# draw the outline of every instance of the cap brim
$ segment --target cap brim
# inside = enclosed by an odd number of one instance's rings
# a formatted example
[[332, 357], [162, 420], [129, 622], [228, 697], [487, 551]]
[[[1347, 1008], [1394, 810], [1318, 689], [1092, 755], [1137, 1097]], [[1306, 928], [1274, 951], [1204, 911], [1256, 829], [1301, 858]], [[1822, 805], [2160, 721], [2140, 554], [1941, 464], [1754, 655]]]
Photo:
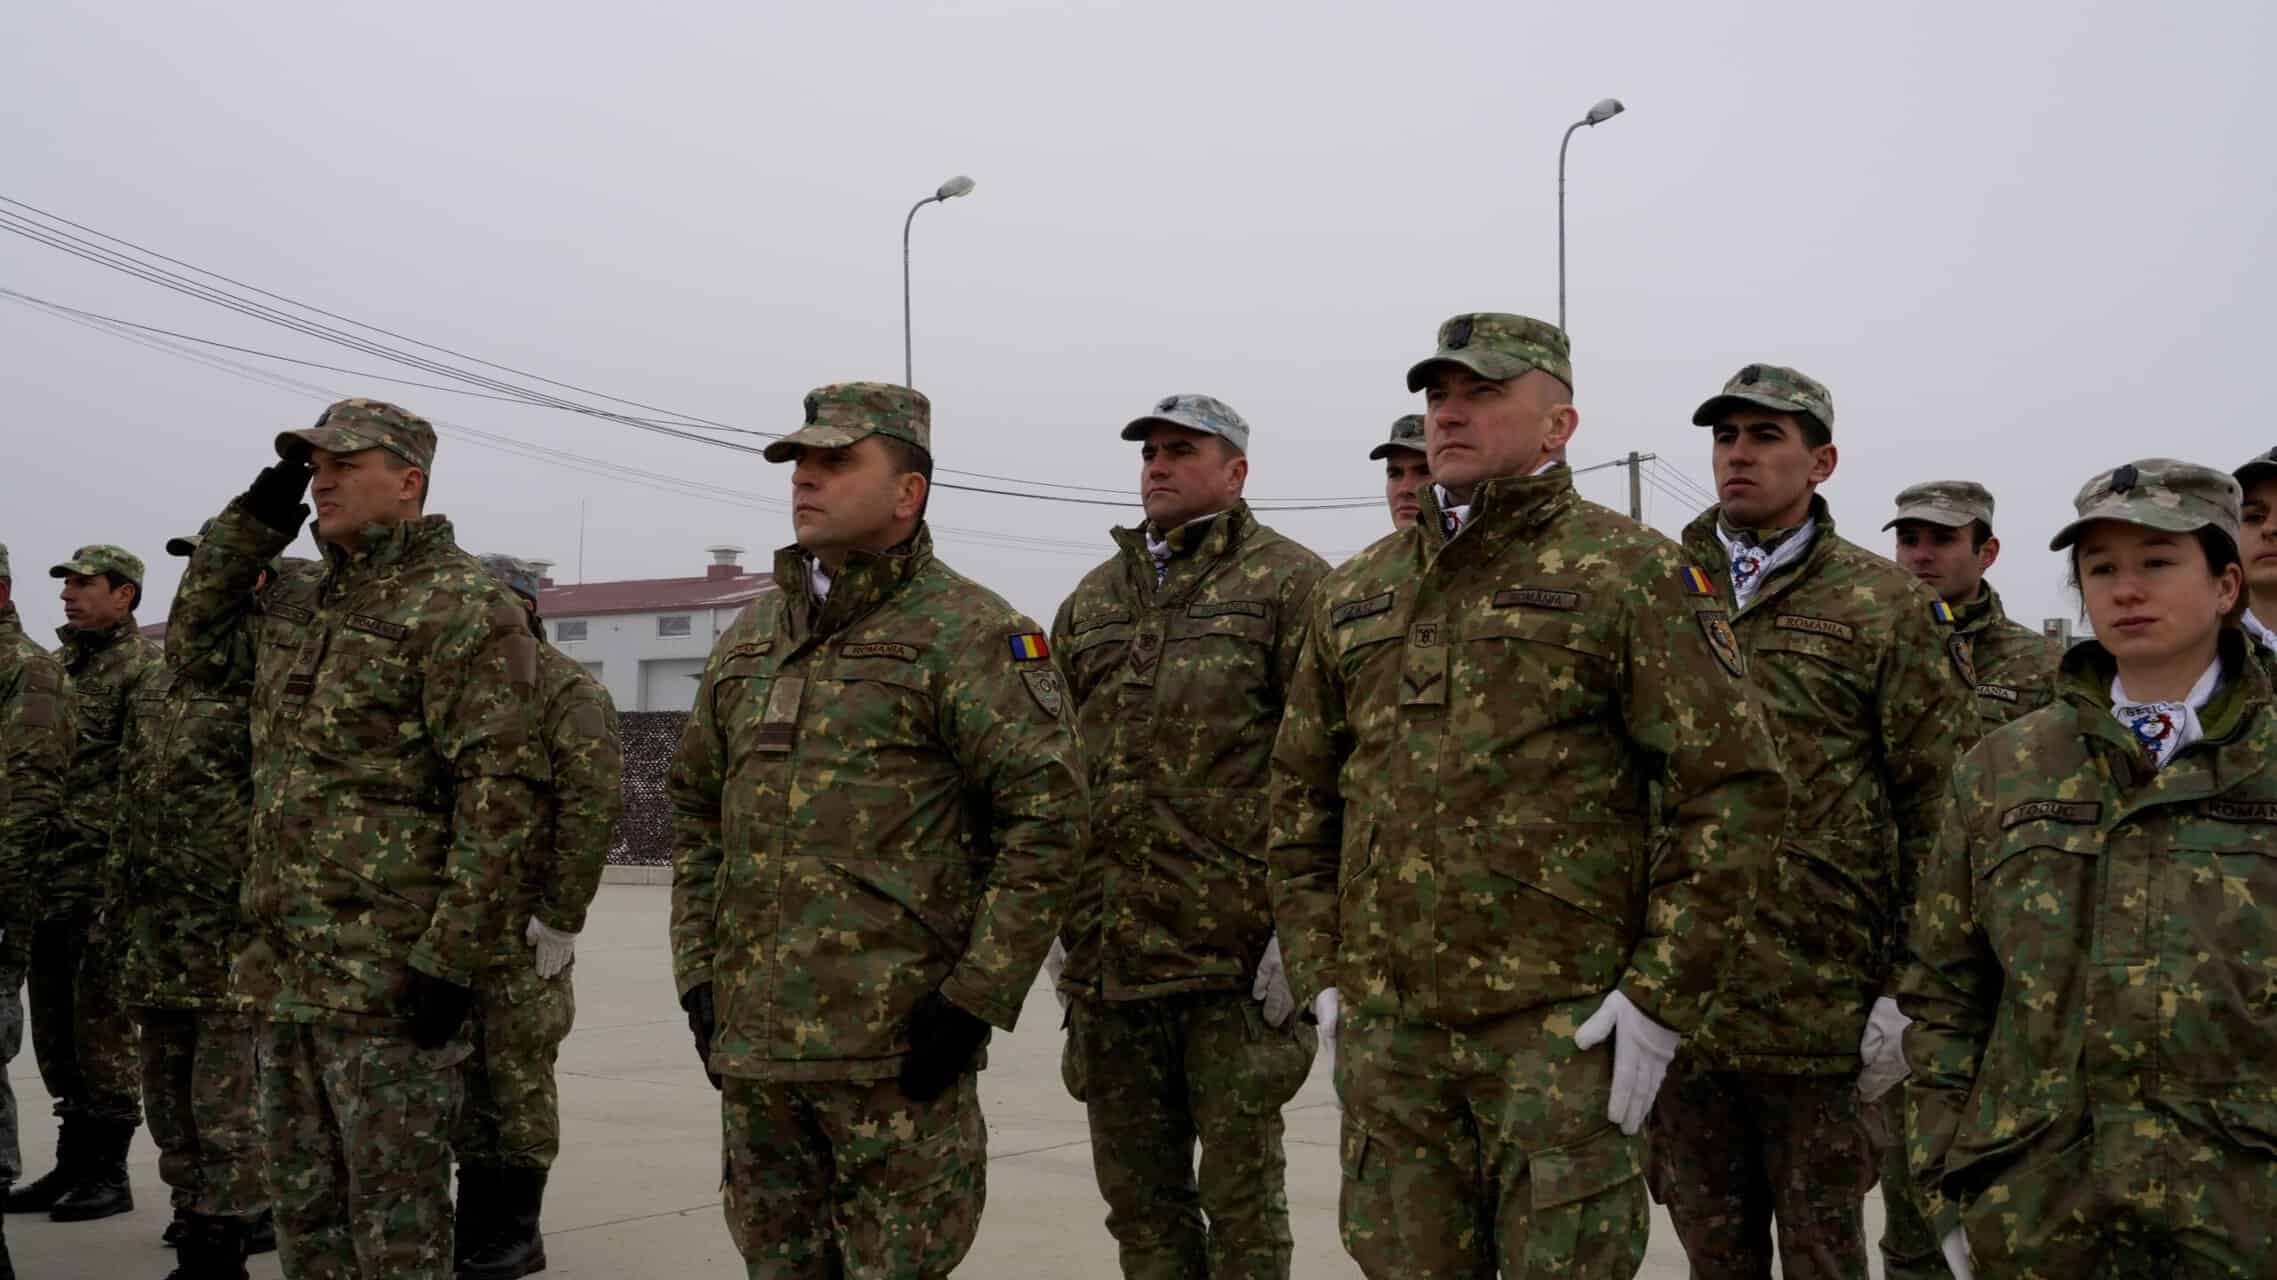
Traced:
[[2267, 479], [2277, 478], [2277, 461], [2264, 458], [2260, 458], [2246, 464], [2232, 473], [2233, 477], [2243, 489]]
[[49, 571], [51, 578], [59, 579], [75, 575], [82, 576], [94, 576], [105, 571], [89, 562], [68, 562], [52, 566]]
[[1881, 527], [1885, 531], [1893, 529], [1900, 523], [1911, 521], [1930, 523], [1952, 528], [1964, 527], [1978, 521], [1981, 517], [1942, 508], [1918, 506], [1900, 509], [1895, 516]]
[[794, 461], [805, 448], [845, 448], [874, 433], [875, 429], [846, 427], [816, 423], [807, 425], [766, 445], [761, 454], [767, 461], [778, 464]]
[[318, 450], [341, 455], [350, 454], [385, 446], [382, 439], [345, 426], [327, 426], [279, 433], [274, 442], [279, 459], [290, 461], [305, 461], [310, 450]]
[[2111, 521], [2175, 533], [2192, 533], [2204, 527], [2219, 527], [2219, 522], [2211, 519], [2195, 518], [2181, 512], [2158, 512], [2122, 515], [2098, 514], [2081, 517], [2066, 525], [2054, 536], [2049, 545], [2051, 551], [2062, 550], [2076, 542], [2087, 527], [2100, 522]]
[[1368, 455], [1370, 460], [1381, 460], [1396, 452], [1410, 452], [1420, 454], [1427, 454], [1427, 449], [1419, 444], [1414, 445], [1386, 442], [1375, 447]]
[[1790, 400], [1766, 394], [1733, 393], [1727, 392], [1711, 398], [1701, 404], [1692, 417], [1695, 426], [1712, 426], [1723, 416], [1738, 407], [1752, 407], [1799, 415], [1818, 421], [1817, 414], [1809, 407]]
[[165, 545], [165, 549], [169, 555], [180, 557], [189, 557], [195, 552], [201, 540], [201, 536], [191, 536], [170, 538]]
[[1199, 422], [1157, 415], [1148, 415], [1133, 420], [1122, 429], [1121, 438], [1126, 441], [1143, 441], [1154, 427], [1164, 426], [1191, 431], [1224, 439], [1230, 439], [1225, 432]]
[[1520, 376], [1538, 367], [1516, 356], [1489, 350], [1466, 350], [1455, 352], [1440, 352], [1413, 365], [1407, 372], [1407, 388], [1411, 393], [1425, 390], [1431, 369], [1442, 364], [1456, 365], [1490, 381], [1506, 381]]

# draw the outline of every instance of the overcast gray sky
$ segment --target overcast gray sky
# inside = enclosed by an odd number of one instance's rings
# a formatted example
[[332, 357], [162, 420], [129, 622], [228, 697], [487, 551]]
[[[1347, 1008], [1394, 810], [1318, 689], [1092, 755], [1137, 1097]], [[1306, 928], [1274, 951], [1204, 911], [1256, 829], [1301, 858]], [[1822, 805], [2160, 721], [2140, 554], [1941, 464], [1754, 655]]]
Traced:
[[[1798, 365], [1833, 387], [1842, 464], [1826, 491], [1843, 532], [1877, 549], [1893, 492], [1923, 478], [1981, 477], [1998, 493], [2006, 554], [1993, 576], [2021, 617], [2073, 611], [2045, 543], [2090, 473], [2130, 457], [2170, 453], [2228, 467], [2277, 441], [2269, 361], [2277, 7], [2260, 0], [2153, 7], [2112, 3], [1541, 5], [1537, 4], [948, 4], [714, 5], [213, 3], [13, 4], [0, 11], [0, 194], [352, 318], [595, 390], [751, 428], [788, 429], [814, 384], [900, 375], [899, 230], [910, 203], [961, 171], [979, 190], [917, 217], [916, 383], [933, 398], [941, 466], [1130, 491], [1137, 464], [1118, 426], [1170, 391], [1217, 394], [1253, 423], [1252, 497], [1373, 495], [1381, 482], [1365, 454], [1396, 415], [1421, 408], [1401, 379], [1445, 315], [1479, 308], [1555, 315], [1554, 160], [1562, 128], [1607, 94], [1629, 113], [1573, 140], [1569, 214], [1580, 465], [1641, 448], [1704, 486], [1708, 444], [1688, 412], [1750, 359]], [[81, 542], [121, 541], [153, 562], [146, 620], [161, 618], [179, 571], [161, 544], [217, 510], [327, 398], [215, 371], [0, 298], [0, 526], [35, 635], [61, 621], [44, 568]], [[575, 578], [580, 503], [589, 503], [585, 579], [696, 574], [711, 542], [743, 543], [757, 564], [789, 537], [784, 468], [590, 418], [251, 360], [321, 386], [397, 400], [435, 419], [607, 462], [601, 472], [536, 461], [444, 426], [433, 495], [467, 547], [553, 559]], [[939, 492], [932, 515], [947, 559], [1043, 619], [1103, 549], [1113, 509]], [[0, 287], [208, 338], [360, 369], [445, 382], [221, 310], [10, 235], [0, 235]], [[1374, 507], [1268, 518], [1335, 561], [1387, 528]], [[619, 467], [749, 493], [743, 505], [635, 483]], [[1672, 533], [1696, 510], [1652, 489], [1649, 520]], [[1598, 501], [1626, 502], [1619, 471], [1581, 478]]]

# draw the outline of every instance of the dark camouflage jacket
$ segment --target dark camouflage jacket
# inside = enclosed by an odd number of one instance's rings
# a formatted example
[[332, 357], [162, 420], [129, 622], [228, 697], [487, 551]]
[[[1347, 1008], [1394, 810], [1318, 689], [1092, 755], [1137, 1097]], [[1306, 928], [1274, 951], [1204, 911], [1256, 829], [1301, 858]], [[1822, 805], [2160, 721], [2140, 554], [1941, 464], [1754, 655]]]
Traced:
[[2277, 728], [2268, 680], [2237, 631], [2225, 629], [2221, 649], [2226, 681], [2200, 716], [2204, 735], [2158, 770], [2109, 712], [2114, 663], [2099, 643], [2082, 642], [2066, 653], [2053, 706], [1990, 733], [1955, 772], [1910, 932], [1914, 956], [1898, 993], [1907, 1028], [1910, 1163], [1946, 1231], [1972, 1201], [2024, 1213], [2060, 1212], [2046, 1190], [2091, 1188], [2120, 1203], [2155, 1190], [2165, 1209], [2204, 1203], [2196, 1187], [2224, 1178], [2265, 1179], [2277, 1145], [2277, 1018], [2271, 1014], [2272, 974], [2277, 974]]
[[1050, 643], [1075, 695], [1092, 804], [1089, 846], [1063, 936], [1069, 949], [1062, 984], [1072, 992], [1118, 1000], [1193, 990], [1247, 990], [1274, 927], [1265, 875], [1269, 760], [1305, 624], [1304, 604], [1328, 566], [1318, 557], [1259, 523], [1244, 504], [1170, 533], [1175, 554], [1159, 587], [1143, 529], [1116, 529], [1119, 554], [1087, 575], [1057, 613]]
[[2061, 655], [2058, 645], [2038, 632], [2008, 618], [1997, 592], [1987, 584], [1978, 600], [1955, 608], [1955, 621], [1947, 636], [1949, 657], [1964, 683], [1973, 689], [1978, 723], [1964, 741], [1964, 748], [1988, 731], [2046, 705], [2054, 698], [2055, 675]]
[[1543, 476], [1499, 479], [1480, 486], [1467, 525], [1450, 540], [1428, 490], [1418, 525], [1382, 539], [1322, 579], [1273, 758], [1270, 876], [1282, 947], [1299, 997], [1338, 986], [1348, 1009], [1456, 1026], [1619, 990], [1652, 1018], [1686, 1033], [1700, 1025], [1785, 816], [1787, 794], [1760, 707], [1716, 650], [1730, 648], [1724, 610], [1698, 593], [1677, 547], [1641, 525], [1579, 498], [1564, 467]]
[[936, 560], [924, 529], [895, 552], [850, 558], [818, 609], [808, 588], [808, 558], [795, 546], [776, 553], [777, 590], [752, 603], [714, 646], [668, 780], [675, 848], [671, 941], [678, 990], [713, 983], [717, 1024], [710, 1069], [729, 1076], [790, 1080], [890, 1078], [899, 1071], [911, 1009], [932, 990], [996, 1026], [1010, 1031], [1058, 926], [1083, 835], [1086, 803], [1068, 696], [1039, 631], [999, 597]]
[[46, 857], [60, 829], [65, 781], [77, 741], [75, 709], [62, 664], [26, 636], [13, 602], [0, 606], [0, 927], [19, 933], [49, 901], [44, 884]]
[[515, 890], [492, 958], [505, 963], [530, 963], [531, 951], [524, 934], [533, 915], [553, 930], [581, 933], [588, 909], [599, 888], [623, 804], [623, 758], [618, 716], [608, 691], [576, 661], [541, 639], [538, 646], [538, 702], [541, 739], [549, 760], [552, 784], [543, 796], [539, 817], [540, 838], [529, 847], [530, 860], [513, 879]]
[[136, 690], [163, 666], [160, 646], [141, 634], [132, 615], [101, 630], [58, 628], [61, 644], [55, 655], [70, 678], [78, 733], [72, 763], [66, 779], [61, 827], [42, 876], [42, 900], [50, 909], [69, 903], [101, 900], [112, 831], [123, 803], [120, 781], [125, 764], [121, 751]]
[[[1727, 997], [1694, 1049], [1715, 1068], [1802, 1074], [1853, 1074], [1862, 1068], [1857, 1052], [1872, 1002], [1890, 990], [1915, 874], [1934, 836], [1935, 803], [1976, 715], [1971, 696], [1952, 669], [1938, 597], [1892, 562], [1840, 538], [1823, 499], [1814, 498], [1815, 542], [1800, 560], [1766, 580], [1734, 624], [1752, 681], [1767, 709], [1792, 791], [1786, 837], [1736, 952]], [[1711, 508], [1685, 530], [1685, 549], [1709, 575], [1721, 601], [1732, 600], [1728, 559], [1716, 533], [1720, 508]]]
[[130, 1005], [195, 1010], [248, 1010], [251, 1003], [230, 991], [230, 962], [247, 941], [238, 902], [251, 859], [253, 786], [251, 769], [250, 678], [204, 689], [163, 668], [144, 681], [134, 696], [124, 750], [126, 790], [135, 800], [121, 810], [111, 843], [112, 859], [106, 877], [113, 912], [120, 917], [129, 943], [122, 982]]
[[409, 968], [467, 986], [502, 929], [511, 869], [526, 864], [549, 774], [535, 728], [536, 650], [522, 605], [454, 543], [450, 521], [434, 514], [396, 526], [367, 526], [354, 553], [327, 545], [322, 563], [288, 564], [256, 602], [250, 594], [261, 572], [292, 537], [265, 527], [234, 501], [215, 522], [191, 560], [171, 614], [167, 659], [184, 679], [211, 689], [250, 677], [256, 850], [241, 898], [248, 923], [275, 954], [281, 985], [268, 1010], [273, 1018], [401, 1031]]

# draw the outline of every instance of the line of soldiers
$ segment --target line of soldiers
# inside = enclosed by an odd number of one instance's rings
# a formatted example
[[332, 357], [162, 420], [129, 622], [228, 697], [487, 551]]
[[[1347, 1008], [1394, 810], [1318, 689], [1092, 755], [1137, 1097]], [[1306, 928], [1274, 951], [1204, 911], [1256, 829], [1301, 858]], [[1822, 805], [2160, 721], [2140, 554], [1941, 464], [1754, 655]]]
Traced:
[[[426, 421], [378, 401], [349, 400], [274, 442], [278, 460], [218, 516], [166, 549], [189, 559], [162, 652], [135, 627], [144, 564], [119, 546], [85, 546], [50, 571], [64, 582], [63, 647], [51, 657], [22, 634], [0, 548], [0, 878], [8, 902], [0, 953], [0, 1053], [15, 1055], [27, 961], [36, 1057], [61, 1121], [55, 1171], [6, 1195], [6, 1210], [82, 1222], [131, 1210], [125, 1150], [146, 1115], [172, 1198], [176, 1280], [242, 1279], [250, 1254], [276, 1247], [289, 1277], [520, 1277], [546, 1268], [539, 1208], [560, 1140], [554, 1061], [575, 1017], [571, 962], [622, 808], [619, 730], [611, 699], [582, 666], [545, 643], [533, 567], [459, 550], [448, 519], [424, 511], [436, 440]], [[20, 1175], [13, 1098], [0, 1086], [0, 1183]], [[278, 558], [309, 518], [312, 498], [321, 561]]]
[[2095, 476], [2060, 539], [2099, 637], [2065, 653], [2007, 618], [1984, 576], [1999, 554], [1990, 492], [1968, 480], [1915, 485], [1897, 496], [1893, 562], [1843, 539], [1819, 490], [1839, 461], [1828, 389], [1792, 368], [1751, 363], [1702, 404], [1720, 500], [1673, 541], [1579, 497], [1560, 459], [1578, 424], [1566, 335], [1523, 315], [1458, 315], [1406, 377], [1428, 406], [1377, 448], [1395, 531], [1333, 570], [1244, 506], [1250, 427], [1220, 400], [1174, 394], [1129, 422], [1145, 515], [1060, 606], [1048, 631], [935, 557], [924, 519], [933, 456], [927, 399], [885, 383], [822, 386], [767, 459], [788, 464], [796, 543], [776, 553], [778, 591], [753, 603], [713, 648], [673, 768], [673, 972], [699, 1057], [721, 1095], [726, 1220], [751, 1277], [943, 1277], [968, 1253], [985, 1201], [986, 1143], [974, 1078], [1043, 966], [1063, 1009], [1062, 1082], [1088, 1112], [1095, 1172], [1126, 1277], [1287, 1277], [1291, 1273], [1281, 1110], [1328, 1041], [1342, 1113], [1341, 1243], [1370, 1277], [1632, 1276], [1643, 1263], [1650, 1196], [1665, 1202], [1699, 1276], [1865, 1277], [1863, 1196], [1883, 1181], [1890, 1276], [2262, 1275], [2277, 1243], [2277, 1131], [2263, 1063], [2277, 1060], [2277, 754], [2265, 641], [2245, 584], [2277, 607], [2277, 452], [2231, 475], [2155, 458]]

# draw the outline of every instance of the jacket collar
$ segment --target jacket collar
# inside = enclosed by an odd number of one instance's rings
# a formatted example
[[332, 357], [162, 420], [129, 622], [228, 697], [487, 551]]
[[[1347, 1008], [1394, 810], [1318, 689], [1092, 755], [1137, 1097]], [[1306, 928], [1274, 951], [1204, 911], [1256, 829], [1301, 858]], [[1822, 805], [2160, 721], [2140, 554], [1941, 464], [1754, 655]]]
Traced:
[[1560, 463], [1538, 474], [1490, 478], [1474, 488], [1463, 527], [1451, 538], [1446, 532], [1435, 486], [1425, 485], [1417, 491], [1420, 510], [1415, 527], [1427, 558], [1435, 558], [1453, 543], [1480, 547], [1482, 556], [1491, 557], [1519, 536], [1536, 531], [1574, 507], [1578, 501], [1570, 468]]
[[[1800, 560], [1782, 568], [1763, 583], [1749, 604], [1749, 611], [1758, 610], [1809, 576], [1832, 552], [1836, 538], [1836, 525], [1824, 496], [1813, 493], [1805, 523], [1816, 522], [1812, 544]], [[1724, 521], [1720, 502], [1705, 511], [1684, 530], [1683, 543], [1687, 551], [1709, 570], [1724, 600], [1731, 600], [1730, 564], [1718, 531], [1735, 528]], [[1762, 545], [1774, 545], [1781, 538], [1774, 533]], [[1791, 535], [1792, 529], [1778, 533]]]
[[829, 635], [847, 628], [882, 604], [933, 561], [929, 528], [921, 521], [915, 533], [904, 542], [884, 552], [855, 551], [831, 578], [828, 598], [817, 611], [809, 580], [810, 553], [796, 543], [777, 550], [775, 557], [775, 581], [782, 595], [780, 622], [796, 643]]
[[318, 540], [332, 577], [336, 578], [383, 572], [431, 552], [436, 546], [455, 546], [455, 533], [447, 516], [424, 515], [416, 519], [389, 524], [375, 523], [364, 526], [353, 549]]
[[2057, 684], [2059, 701], [2071, 709], [2091, 753], [2101, 758], [2123, 790], [2155, 782], [2145, 802], [2164, 802], [2217, 793], [2234, 782], [2267, 768], [2272, 759], [2271, 685], [2240, 628], [2223, 626], [2216, 647], [2223, 670], [2222, 685], [2200, 715], [2203, 737], [2181, 749], [2163, 769], [2154, 769], [2127, 731], [2111, 713], [2110, 687], [2117, 673], [2116, 660], [2098, 640], [2084, 640], [2070, 647], [2060, 663]]
[[138, 628], [134, 615], [130, 614], [103, 628], [81, 629], [66, 625], [56, 629], [61, 644], [61, 658], [67, 667], [74, 666], [119, 644]]

